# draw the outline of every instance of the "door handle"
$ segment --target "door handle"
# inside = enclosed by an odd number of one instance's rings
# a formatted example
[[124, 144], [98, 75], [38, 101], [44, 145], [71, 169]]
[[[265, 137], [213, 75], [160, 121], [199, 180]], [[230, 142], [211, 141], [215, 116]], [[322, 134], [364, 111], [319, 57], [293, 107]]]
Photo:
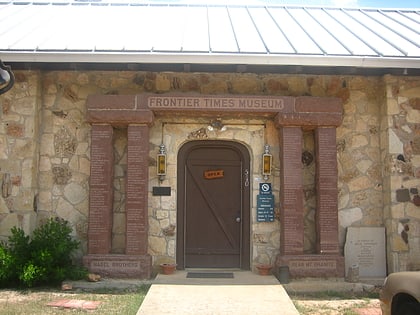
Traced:
[[236, 222], [239, 223], [241, 222], [241, 218], [240, 217], [236, 217]]

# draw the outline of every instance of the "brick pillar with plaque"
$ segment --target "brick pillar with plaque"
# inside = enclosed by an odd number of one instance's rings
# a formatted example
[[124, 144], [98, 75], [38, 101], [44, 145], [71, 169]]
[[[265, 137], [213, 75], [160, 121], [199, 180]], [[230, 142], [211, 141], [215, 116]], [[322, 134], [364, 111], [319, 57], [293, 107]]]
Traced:
[[303, 222], [303, 194], [301, 153], [302, 149], [302, 129], [295, 127], [280, 127], [281, 158], [281, 206], [280, 210], [281, 236], [280, 254], [277, 258], [276, 265], [279, 267], [288, 266], [291, 278], [306, 277], [344, 277], [344, 258], [339, 254], [338, 233], [338, 199], [337, 176], [336, 135], [336, 128], [325, 126], [314, 128], [316, 159], [316, 191], [317, 195], [316, 224], [317, 236], [316, 253], [303, 253], [303, 237], [304, 233]]
[[91, 136], [91, 168], [90, 191], [89, 223], [88, 232], [88, 255], [83, 257], [84, 264], [92, 272], [98, 273], [104, 276], [121, 277], [150, 278], [151, 272], [151, 256], [147, 254], [147, 227], [148, 163], [149, 127], [145, 125], [129, 125], [127, 132], [128, 143], [127, 156], [127, 166], [126, 251], [125, 255], [111, 253], [113, 206], [113, 126], [105, 124], [93, 124]]
[[339, 255], [338, 230], [338, 213], [337, 162], [336, 139], [336, 127], [322, 127], [315, 129], [316, 165], [316, 180], [317, 202], [316, 220], [317, 232], [317, 252], [320, 254]]
[[[308, 97], [298, 97], [290, 108], [286, 108], [287, 112], [279, 112], [275, 119], [280, 135], [280, 163], [281, 167], [280, 200], [280, 222], [281, 228], [280, 253], [277, 257], [276, 266], [280, 268], [287, 265], [291, 278], [306, 277], [344, 277], [344, 257], [339, 253], [338, 232], [338, 199], [337, 176], [336, 129], [342, 123], [342, 105], [340, 99]], [[316, 197], [317, 201], [316, 216], [316, 247], [313, 253], [304, 252], [303, 245], [304, 228], [303, 205], [304, 204], [302, 162], [302, 129], [313, 131], [315, 141], [316, 163]]]
[[[150, 278], [152, 269], [152, 257], [147, 253], [148, 243], [148, 204], [149, 128], [154, 118], [152, 111], [146, 109], [143, 103], [138, 103], [135, 96], [125, 95], [95, 95], [89, 97], [87, 101], [87, 121], [92, 124], [91, 143], [91, 170], [88, 245], [88, 254], [83, 257], [83, 262], [90, 272], [97, 273], [103, 276], [122, 278]], [[127, 166], [126, 189], [126, 245], [124, 254], [113, 254], [111, 241], [112, 233], [113, 203], [113, 169], [114, 165], [113, 128], [122, 126], [127, 127]]]

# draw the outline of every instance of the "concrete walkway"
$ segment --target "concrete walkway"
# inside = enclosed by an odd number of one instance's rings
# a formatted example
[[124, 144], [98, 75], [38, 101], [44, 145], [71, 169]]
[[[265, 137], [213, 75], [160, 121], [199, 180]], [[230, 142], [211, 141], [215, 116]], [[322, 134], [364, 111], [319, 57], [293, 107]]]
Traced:
[[157, 275], [139, 310], [136, 315], [181, 314], [195, 314], [199, 315], [208, 314], [239, 314], [244, 315], [249, 314], [270, 315], [274, 314], [293, 315], [299, 314], [286, 292], [274, 276], [260, 276], [248, 271], [234, 271], [234, 279], [212, 279], [202, 278], [188, 279], [186, 271], [178, 271], [172, 275]]

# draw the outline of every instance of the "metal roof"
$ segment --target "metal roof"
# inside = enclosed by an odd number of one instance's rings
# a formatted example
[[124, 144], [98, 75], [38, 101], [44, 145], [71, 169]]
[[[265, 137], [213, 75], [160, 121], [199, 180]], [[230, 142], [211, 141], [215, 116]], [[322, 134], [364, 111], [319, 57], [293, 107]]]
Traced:
[[420, 69], [420, 9], [398, 9], [348, 8], [258, 5], [154, 4], [133, 1], [111, 0], [4, 1], [0, 0], [0, 58], [6, 62], [29, 63], [120, 63], [221, 64], [325, 66], [399, 68]]

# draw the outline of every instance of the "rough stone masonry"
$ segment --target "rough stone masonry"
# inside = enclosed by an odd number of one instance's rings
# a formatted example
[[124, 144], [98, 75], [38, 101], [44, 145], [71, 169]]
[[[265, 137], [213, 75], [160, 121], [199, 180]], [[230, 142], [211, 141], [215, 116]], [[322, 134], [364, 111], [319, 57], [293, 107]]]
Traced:
[[[46, 217], [59, 216], [71, 222], [75, 237], [83, 242], [77, 256], [80, 261], [88, 247], [89, 187], [91, 167], [91, 140], [92, 126], [86, 121], [86, 102], [89, 95], [140, 95], [144, 93], [193, 93], [205, 95], [304, 96], [339, 97], [343, 103], [343, 120], [336, 133], [339, 253], [343, 253], [344, 238], [347, 227], [355, 226], [372, 227], [382, 226], [386, 227], [388, 272], [420, 269], [420, 208], [413, 201], [419, 194], [420, 176], [420, 81], [417, 77], [305, 75], [214, 73], [174, 73], [123, 71], [108, 72], [92, 71], [16, 71], [16, 84], [13, 89], [0, 97], [1, 115], [0, 142], [0, 177], [2, 192], [0, 200], [0, 238], [6, 241], [12, 226], [19, 226], [29, 233]], [[251, 152], [253, 168], [249, 178], [253, 186], [253, 201], [258, 193], [258, 184], [261, 180], [261, 154], [266, 141], [270, 146], [273, 154], [273, 193], [280, 195], [280, 147], [275, 124], [263, 116], [243, 119], [238, 111], [223, 117], [223, 123], [230, 126], [224, 133], [206, 129], [210, 118], [217, 118], [217, 108], [209, 116], [196, 118], [176, 112], [169, 116], [155, 117], [149, 131], [148, 187], [156, 186], [158, 182], [155, 170], [155, 157], [163, 138], [168, 151], [168, 170], [164, 185], [176, 188], [176, 153], [181, 144], [188, 139], [228, 139], [246, 143]], [[176, 192], [168, 196], [152, 197], [149, 190], [147, 210], [147, 253], [151, 258], [153, 266], [175, 259]], [[112, 220], [110, 246], [110, 252], [118, 256], [126, 251], [127, 187], [126, 188], [128, 131], [117, 123], [113, 130]], [[303, 129], [302, 154], [305, 158], [302, 164], [304, 233], [303, 252], [310, 255], [317, 251], [317, 230], [315, 217], [319, 207], [316, 195], [316, 167], [315, 136], [312, 131]], [[281, 208], [277, 197], [275, 223], [256, 223], [254, 207], [252, 211], [251, 242], [252, 263], [274, 263], [281, 246], [280, 228]]]

